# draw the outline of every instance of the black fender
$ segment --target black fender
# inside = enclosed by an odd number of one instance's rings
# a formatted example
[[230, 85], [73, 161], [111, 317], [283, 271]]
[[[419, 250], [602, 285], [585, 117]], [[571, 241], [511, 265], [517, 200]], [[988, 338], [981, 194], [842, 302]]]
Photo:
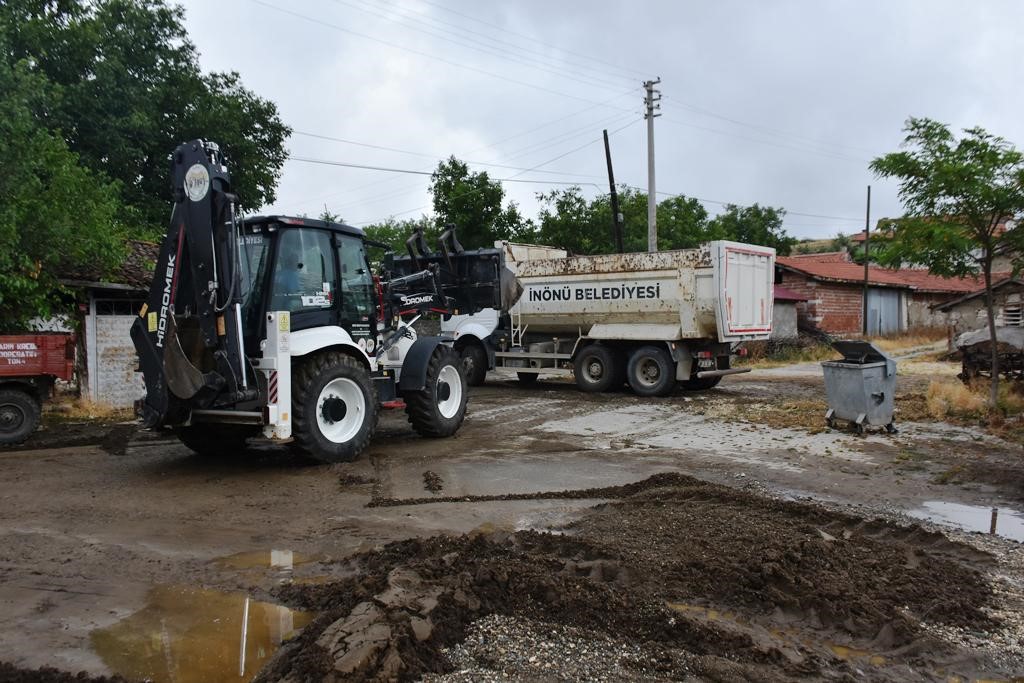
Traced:
[[441, 344], [452, 341], [450, 337], [427, 336], [417, 338], [404, 358], [398, 387], [400, 392], [424, 390], [429, 362], [436, 348]]

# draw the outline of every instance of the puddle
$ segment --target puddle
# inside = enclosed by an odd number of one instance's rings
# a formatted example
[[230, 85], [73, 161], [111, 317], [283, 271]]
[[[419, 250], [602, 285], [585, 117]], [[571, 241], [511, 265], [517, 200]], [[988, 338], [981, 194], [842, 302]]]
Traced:
[[920, 508], [909, 511], [910, 515], [935, 522], [950, 524], [965, 530], [999, 535], [1014, 540], [1024, 542], [1024, 514], [1013, 509], [977, 506], [941, 501], [928, 501]]
[[313, 562], [314, 558], [299, 554], [289, 550], [270, 550], [266, 551], [252, 551], [238, 553], [216, 559], [214, 563], [226, 568], [237, 569], [268, 569], [290, 570], [297, 566]]
[[150, 680], [156, 683], [212, 683], [250, 681], [283, 642], [312, 620], [312, 613], [294, 611], [282, 606], [248, 599], [247, 595], [180, 586], [160, 586], [151, 589], [144, 608], [110, 627], [93, 631], [91, 637], [93, 647], [111, 671], [131, 680]]
[[880, 666], [885, 665], [887, 661], [886, 657], [873, 653], [869, 651], [839, 644], [828, 641], [823, 642], [835, 656], [842, 660], [847, 661], [862, 660], [866, 659], [868, 663], [874, 666]]

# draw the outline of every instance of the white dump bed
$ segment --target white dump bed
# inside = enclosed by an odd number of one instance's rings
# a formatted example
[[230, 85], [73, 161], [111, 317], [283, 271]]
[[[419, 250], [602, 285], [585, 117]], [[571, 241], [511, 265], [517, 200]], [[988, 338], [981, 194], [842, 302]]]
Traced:
[[726, 342], [767, 338], [771, 332], [775, 249], [718, 240], [696, 249], [658, 252], [551, 258], [551, 252], [506, 249], [506, 261], [523, 287], [523, 294], [511, 312], [528, 332], [588, 336], [593, 338], [650, 340], [715, 339]]

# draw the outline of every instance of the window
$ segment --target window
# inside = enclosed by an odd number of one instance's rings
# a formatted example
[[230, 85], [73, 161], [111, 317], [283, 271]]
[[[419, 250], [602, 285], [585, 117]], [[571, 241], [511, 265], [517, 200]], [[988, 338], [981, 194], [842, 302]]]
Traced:
[[341, 265], [341, 281], [342, 324], [348, 326], [354, 337], [369, 333], [371, 320], [375, 315], [374, 283], [369, 267], [362, 240], [353, 236], [339, 235], [339, 261]]
[[309, 228], [286, 229], [280, 234], [273, 280], [273, 291], [269, 310], [283, 310], [297, 312], [331, 308], [333, 304], [333, 284], [336, 280], [330, 235], [326, 231]]
[[1020, 294], [1011, 294], [1007, 296], [1002, 313], [1002, 325], [1007, 326], [1020, 327], [1024, 326], [1024, 311], [1022, 311], [1022, 306]]
[[95, 303], [97, 315], [112, 316], [122, 316], [137, 315], [145, 302], [142, 300], [126, 299], [108, 300], [97, 299]]

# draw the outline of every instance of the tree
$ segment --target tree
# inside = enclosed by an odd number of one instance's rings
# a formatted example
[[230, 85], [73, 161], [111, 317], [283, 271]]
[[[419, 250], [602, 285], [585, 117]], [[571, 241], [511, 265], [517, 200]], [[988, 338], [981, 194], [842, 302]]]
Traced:
[[[615, 249], [609, 196], [604, 193], [587, 202], [580, 187], [574, 186], [563, 190], [554, 190], [549, 193], [538, 193], [537, 197], [541, 204], [536, 239], [542, 243], [560, 247], [577, 254], [613, 253]], [[659, 250], [691, 248], [709, 240], [719, 238], [718, 234], [707, 221], [707, 213], [698, 200], [679, 195], [659, 203], [657, 210]], [[624, 217], [623, 236], [624, 249], [628, 252], [647, 251], [647, 194], [623, 185], [619, 190], [619, 205]]]
[[0, 61], [0, 143], [0, 158], [5, 166], [0, 176], [0, 262], [0, 333], [24, 330], [32, 319], [70, 313], [73, 302], [59, 282], [60, 275], [85, 268], [102, 273], [120, 262], [124, 254], [124, 232], [115, 218], [120, 206], [117, 185], [83, 167], [63, 141], [38, 124], [32, 111], [49, 96], [47, 83], [23, 61], [13, 65]]
[[184, 10], [161, 0], [8, 0], [0, 5], [1, 56], [9, 66], [21, 61], [51, 84], [47, 97], [34, 103], [34, 117], [55, 135], [59, 135], [87, 168], [118, 180], [123, 206], [119, 217], [138, 233], [153, 235], [163, 231], [171, 201], [167, 157], [179, 143], [196, 138], [212, 139], [219, 143], [230, 161], [234, 185], [244, 207], [254, 209], [274, 200], [276, 183], [286, 156], [284, 141], [291, 130], [281, 122], [275, 105], [243, 87], [237, 73], [203, 74], [198, 64], [198, 55], [183, 26]]
[[417, 219], [398, 220], [391, 218], [379, 223], [369, 225], [364, 228], [364, 232], [369, 239], [389, 246], [390, 250], [400, 254], [406, 252], [405, 242], [413, 234], [416, 229], [422, 229], [429, 245], [433, 248], [440, 233], [434, 221], [424, 215]]
[[878, 259], [885, 265], [916, 264], [925, 266], [934, 274], [946, 276], [984, 275], [985, 301], [991, 344], [990, 408], [996, 410], [998, 398], [999, 366], [992, 287], [992, 263], [996, 253], [1007, 254], [1019, 262], [1024, 244], [1024, 231], [1005, 228], [1005, 221], [1024, 215], [1024, 155], [1005, 140], [977, 127], [965, 129], [959, 139], [947, 125], [925, 118], [909, 118], [905, 126], [904, 150], [875, 158], [869, 166], [877, 176], [897, 179], [905, 216], [892, 222]]
[[783, 208], [763, 207], [756, 204], [744, 207], [731, 204], [725, 205], [723, 212], [711, 220], [716, 232], [731, 240], [775, 248], [779, 255], [789, 255], [797, 240], [787, 235], [782, 225], [786, 212]]
[[532, 230], [530, 223], [521, 216], [516, 203], [510, 202], [506, 208], [504, 190], [500, 182], [491, 180], [486, 172], [471, 172], [466, 164], [453, 156], [439, 164], [431, 177], [429, 189], [433, 197], [434, 218], [436, 227], [442, 231], [447, 224], [455, 224], [460, 243], [467, 248], [492, 247], [495, 240], [514, 239], [523, 234], [529, 234]]

